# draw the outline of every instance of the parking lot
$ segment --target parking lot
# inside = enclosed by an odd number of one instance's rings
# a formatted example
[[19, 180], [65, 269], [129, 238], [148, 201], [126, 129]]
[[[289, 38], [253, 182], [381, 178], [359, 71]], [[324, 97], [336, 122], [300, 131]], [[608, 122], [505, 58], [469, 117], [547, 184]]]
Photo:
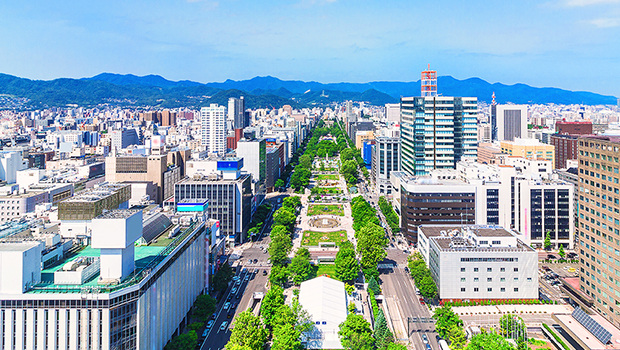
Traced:
[[[544, 254], [539, 252], [539, 288], [543, 299], [547, 299], [563, 302], [563, 300], [566, 296], [561, 292], [560, 287], [562, 283], [559, 279], [566, 277], [579, 277], [578, 263], [570, 262], [557, 262], [560, 257], [556, 254], [544, 252]], [[577, 259], [577, 255], [569, 252], [571, 259]], [[567, 259], [569, 256], [567, 253]]]

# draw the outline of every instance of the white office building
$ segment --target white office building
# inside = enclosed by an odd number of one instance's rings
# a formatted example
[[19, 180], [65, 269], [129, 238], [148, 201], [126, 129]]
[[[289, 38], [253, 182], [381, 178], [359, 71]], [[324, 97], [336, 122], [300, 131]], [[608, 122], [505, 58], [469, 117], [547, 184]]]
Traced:
[[226, 151], [226, 107], [215, 104], [212, 104], [208, 107], [201, 107], [201, 116], [200, 120], [201, 124], [201, 145], [205, 147], [208, 154], [216, 154], [223, 155]]
[[6, 152], [0, 152], [0, 180], [6, 181], [8, 183], [15, 183], [16, 179], [17, 171], [23, 170], [28, 167], [28, 161], [23, 159], [21, 152], [15, 151], [10, 151]]
[[41, 242], [0, 243], [0, 319], [4, 320], [0, 332], [0, 343], [3, 349], [149, 349], [162, 349], [187, 318], [188, 313], [196, 298], [206, 287], [209, 248], [208, 239], [215, 222], [196, 221], [189, 226], [182, 227], [180, 232], [168, 246], [146, 245], [134, 246], [134, 240], [142, 235], [142, 211], [113, 210], [93, 220], [93, 244], [45, 269], [41, 268]]
[[498, 226], [423, 225], [418, 229], [419, 241], [419, 248], [431, 272], [433, 279], [437, 285], [440, 299], [449, 301], [515, 299], [538, 299], [538, 253], [519, 239], [516, 233]]
[[497, 130], [497, 136], [499, 141], [513, 141], [517, 138], [527, 138], [528, 133], [527, 124], [527, 105], [496, 105], [496, 119], [497, 125], [495, 126]]
[[377, 137], [375, 143], [372, 147], [371, 174], [371, 180], [374, 182], [377, 194], [383, 196], [387, 195], [391, 197], [393, 189], [390, 180], [390, 175], [392, 171], [400, 171], [400, 138], [386, 137]]

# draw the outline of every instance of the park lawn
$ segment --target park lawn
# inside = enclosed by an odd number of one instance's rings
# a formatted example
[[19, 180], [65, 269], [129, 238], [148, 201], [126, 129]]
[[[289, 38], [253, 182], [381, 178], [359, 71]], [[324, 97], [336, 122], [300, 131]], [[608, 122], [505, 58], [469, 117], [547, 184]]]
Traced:
[[302, 246], [318, 246], [320, 242], [333, 242], [338, 244], [347, 240], [347, 235], [345, 230], [338, 230], [340, 231], [328, 232], [304, 231], [302, 239]]
[[335, 187], [314, 187], [310, 190], [312, 194], [325, 195], [332, 194], [330, 195], [337, 194], [341, 194], [342, 192], [341, 188]]
[[319, 264], [314, 266], [313, 265], [314, 271], [314, 276], [328, 275], [330, 277], [334, 279], [338, 279], [336, 277], [336, 265], [334, 264]]
[[319, 175], [315, 175], [316, 179], [319, 180], [339, 180], [339, 175], [321, 174], [317, 174]]
[[323, 204], [323, 205], [319, 204], [309, 205], [308, 214], [309, 216], [322, 215], [331, 215], [344, 216], [344, 211], [342, 205], [338, 204], [332, 205]]

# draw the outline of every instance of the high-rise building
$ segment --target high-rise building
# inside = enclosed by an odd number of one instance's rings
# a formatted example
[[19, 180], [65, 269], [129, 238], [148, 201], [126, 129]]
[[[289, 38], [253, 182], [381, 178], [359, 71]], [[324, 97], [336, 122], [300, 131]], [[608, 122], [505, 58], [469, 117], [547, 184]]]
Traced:
[[216, 154], [223, 155], [226, 151], [226, 107], [215, 104], [212, 104], [208, 107], [201, 107], [201, 145], [204, 146], [209, 154]]
[[206, 176], [195, 176], [175, 184], [175, 204], [185, 200], [209, 200], [208, 217], [219, 221], [221, 233], [226, 237], [229, 244], [244, 243], [246, 239], [247, 226], [250, 222], [253, 196], [252, 191], [252, 174], [241, 174], [240, 171], [243, 166], [243, 159], [235, 158], [229, 158], [217, 161], [217, 170], [222, 174], [210, 174]]
[[497, 106], [495, 97], [496, 97], [494, 92], [493, 91], [492, 98], [492, 103], [490, 107], [490, 113], [491, 135], [491, 139], [492, 141], [496, 141], [498, 140], [497, 121]]
[[264, 182], [266, 174], [266, 139], [257, 139], [251, 140], [241, 139], [237, 144], [236, 153], [238, 158], [243, 158], [243, 165], [242, 170], [252, 174], [253, 180], [257, 182]]
[[550, 136], [550, 144], [554, 146], [555, 158], [555, 169], [567, 169], [567, 160], [573, 160], [577, 159], [578, 153], [578, 141], [579, 137], [577, 135], [561, 134], [555, 134]]
[[579, 139], [578, 173], [579, 179], [579, 226], [577, 230], [579, 237], [580, 277], [581, 281], [579, 287], [581, 291], [594, 299], [594, 308], [616, 326], [620, 325], [620, 286], [615, 283], [616, 276], [620, 275], [620, 239], [620, 198], [619, 171], [620, 137], [614, 136], [585, 136]]
[[164, 126], [175, 126], [176, 124], [177, 115], [176, 112], [172, 112], [169, 110], [165, 110], [161, 112], [161, 125]]
[[121, 130], [115, 130], [110, 132], [112, 144], [112, 149], [116, 149], [118, 152], [122, 149], [126, 148], [131, 145], [139, 144], [139, 139], [137, 131], [134, 129], [125, 129]]
[[375, 187], [379, 195], [392, 195], [392, 186], [390, 180], [390, 174], [394, 171], [400, 171], [400, 138], [378, 137], [372, 147], [371, 176], [371, 180], [375, 183]]
[[389, 122], [394, 122], [398, 123], [400, 120], [400, 104], [398, 103], [395, 103], [391, 104], [385, 104], [385, 112], [386, 120]]
[[498, 105], [496, 106], [497, 136], [498, 141], [512, 141], [516, 138], [527, 138], [527, 105]]
[[228, 120], [232, 121], [233, 129], [242, 129], [247, 126], [245, 123], [245, 101], [243, 95], [239, 98], [235, 98], [233, 97], [229, 98], [228, 105]]
[[468, 159], [476, 160], [477, 130], [477, 97], [457, 97], [439, 96], [437, 97], [401, 97], [401, 118], [400, 131], [402, 144], [401, 153], [401, 169], [411, 175], [426, 175], [431, 170], [453, 168], [458, 161]]

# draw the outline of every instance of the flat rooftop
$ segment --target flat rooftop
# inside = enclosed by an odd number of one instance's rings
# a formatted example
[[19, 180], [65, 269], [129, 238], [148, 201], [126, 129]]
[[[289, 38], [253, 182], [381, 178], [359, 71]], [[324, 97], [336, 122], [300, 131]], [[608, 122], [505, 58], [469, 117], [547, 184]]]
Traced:
[[153, 273], [157, 272], [157, 266], [169, 255], [187, 238], [194, 232], [197, 224], [195, 223], [190, 226], [182, 230], [174, 239], [170, 240], [168, 244], [164, 245], [152, 244], [140, 246], [135, 246], [134, 250], [135, 268], [134, 272], [130, 275], [122, 282], [116, 285], [102, 285], [98, 284], [99, 273], [81, 285], [63, 285], [54, 283], [54, 272], [61, 269], [67, 263], [75, 260], [81, 257], [101, 257], [100, 249], [94, 249], [90, 245], [83, 248], [76, 253], [66, 257], [58, 262], [54, 265], [42, 270], [41, 275], [41, 283], [35, 285], [26, 293], [30, 294], [53, 293], [82, 293], [84, 288], [89, 288], [96, 289], [101, 293], [110, 293], [133, 285], [139, 283]]
[[97, 219], [121, 219], [128, 218], [135, 214], [136, 213], [142, 211], [138, 209], [126, 209], [120, 210], [116, 209], [118, 210], [111, 210], [105, 211], [100, 215], [94, 218]]
[[596, 314], [589, 315], [593, 320], [597, 322], [606, 330], [610, 332], [612, 336], [610, 343], [604, 344], [601, 342], [579, 322], [570, 314], [555, 314], [554, 316], [558, 321], [562, 327], [571, 333], [582, 343], [589, 349], [586, 350], [613, 349], [620, 349], [620, 330], [600, 315], [595, 313]]
[[121, 189], [132, 185], [126, 184], [117, 183], [111, 184], [109, 183], [104, 185], [84, 191], [74, 195], [73, 197], [65, 199], [63, 202], [94, 202], [101, 199], [112, 195]]
[[424, 233], [428, 238], [441, 236], [443, 231], [446, 234], [452, 231], [456, 230], [461, 231], [462, 227], [469, 227], [477, 236], [482, 237], [514, 237], [515, 235], [501, 226], [478, 226], [444, 225], [420, 225], [419, 227]]
[[436, 242], [442, 251], [457, 251], [462, 252], [469, 251], [490, 253], [495, 252], [535, 252], [533, 249], [517, 239], [517, 244], [515, 247], [501, 246], [493, 247], [477, 246], [468, 240], [463, 238], [441, 237], [432, 237], [431, 239]]

